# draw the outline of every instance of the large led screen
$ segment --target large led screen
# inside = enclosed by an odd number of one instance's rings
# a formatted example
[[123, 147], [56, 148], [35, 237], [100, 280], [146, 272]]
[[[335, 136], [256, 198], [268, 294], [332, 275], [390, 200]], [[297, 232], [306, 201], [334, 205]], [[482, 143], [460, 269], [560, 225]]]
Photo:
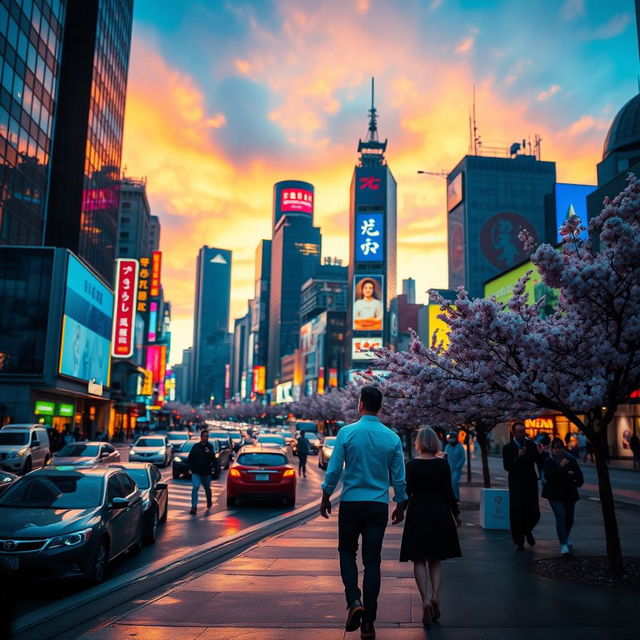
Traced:
[[111, 332], [114, 295], [96, 276], [75, 257], [69, 253], [66, 283], [62, 335], [59, 366], [60, 374], [86, 381], [94, 380], [98, 384], [109, 386]]
[[582, 239], [588, 239], [588, 233], [586, 229], [588, 225], [587, 200], [587, 196], [595, 190], [596, 186], [575, 184], [557, 183], [555, 191], [556, 222], [557, 242], [561, 241], [559, 230], [563, 223], [571, 214], [575, 214], [580, 218], [585, 229], [581, 234]]
[[384, 319], [383, 286], [383, 277], [379, 275], [359, 275], [354, 278], [353, 317], [353, 331], [359, 331], [382, 332]]
[[357, 213], [356, 218], [355, 241], [355, 258], [356, 262], [381, 262], [384, 260], [383, 229], [383, 213]]

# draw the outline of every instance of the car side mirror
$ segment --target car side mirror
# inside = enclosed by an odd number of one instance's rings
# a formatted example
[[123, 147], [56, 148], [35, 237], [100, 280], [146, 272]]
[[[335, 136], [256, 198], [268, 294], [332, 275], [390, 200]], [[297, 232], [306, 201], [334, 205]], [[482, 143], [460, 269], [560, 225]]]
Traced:
[[120, 509], [125, 508], [129, 506], [129, 501], [127, 498], [119, 497], [114, 497], [111, 502], [109, 506], [113, 509]]

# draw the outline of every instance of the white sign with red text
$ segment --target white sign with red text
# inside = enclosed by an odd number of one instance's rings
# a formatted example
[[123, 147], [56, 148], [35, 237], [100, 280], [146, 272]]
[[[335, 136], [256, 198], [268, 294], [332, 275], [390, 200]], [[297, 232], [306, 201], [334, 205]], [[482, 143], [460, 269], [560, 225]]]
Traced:
[[136, 259], [116, 259], [116, 283], [111, 346], [111, 353], [113, 357], [127, 358], [132, 356], [135, 346], [135, 318], [137, 302], [138, 280], [139, 265]]

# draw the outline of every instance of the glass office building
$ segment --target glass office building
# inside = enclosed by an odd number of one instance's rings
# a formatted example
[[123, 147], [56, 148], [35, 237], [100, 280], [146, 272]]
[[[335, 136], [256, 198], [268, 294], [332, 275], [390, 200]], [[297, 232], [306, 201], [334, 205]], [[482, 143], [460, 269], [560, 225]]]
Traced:
[[0, 0], [0, 244], [38, 245], [42, 243], [46, 211], [47, 180], [51, 153], [57, 96], [57, 81], [61, 64], [63, 28], [67, 2], [63, 0]]

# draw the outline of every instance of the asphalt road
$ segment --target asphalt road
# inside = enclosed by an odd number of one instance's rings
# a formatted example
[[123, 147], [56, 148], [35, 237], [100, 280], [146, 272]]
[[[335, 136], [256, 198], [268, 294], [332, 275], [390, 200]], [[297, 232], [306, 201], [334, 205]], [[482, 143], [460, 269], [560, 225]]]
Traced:
[[[246, 528], [290, 511], [320, 497], [320, 486], [325, 472], [317, 467], [317, 457], [309, 455], [307, 478], [298, 478], [296, 507], [286, 507], [280, 502], [253, 502], [228, 510], [226, 506], [226, 481], [227, 471], [223, 470], [218, 480], [212, 482], [213, 508], [206, 510], [204, 491], [200, 489], [198, 511], [196, 515], [188, 514], [191, 504], [191, 484], [189, 480], [176, 480], [172, 478], [171, 466], [160, 470], [169, 487], [169, 509], [167, 522], [161, 525], [157, 541], [154, 545], [144, 547], [141, 553], [135, 557], [125, 554], [111, 564], [107, 580], [154, 562], [174, 553], [194, 547], [222, 537], [234, 534]], [[74, 594], [85, 588], [80, 582], [18, 582], [16, 588], [17, 605], [16, 618]], [[122, 461], [127, 461], [129, 447], [118, 447]]]

